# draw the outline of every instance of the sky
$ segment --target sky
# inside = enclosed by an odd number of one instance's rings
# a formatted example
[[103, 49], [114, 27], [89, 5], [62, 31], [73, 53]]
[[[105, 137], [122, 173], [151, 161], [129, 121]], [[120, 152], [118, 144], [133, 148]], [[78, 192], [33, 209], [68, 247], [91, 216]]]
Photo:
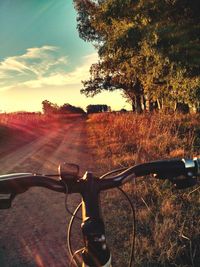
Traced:
[[122, 96], [120, 90], [113, 92], [104, 92], [92, 98], [79, 93], [83, 86], [81, 81], [89, 79], [89, 69], [92, 64], [98, 62], [98, 57], [97, 52], [91, 44], [80, 39], [76, 27], [76, 12], [73, 6], [72, 0], [0, 0], [0, 112], [25, 111], [41, 111], [42, 106], [41, 102], [46, 99], [59, 105], [66, 103], [84, 108], [90, 104], [107, 104], [114, 110], [118, 110], [122, 108], [130, 108], [126, 101]]

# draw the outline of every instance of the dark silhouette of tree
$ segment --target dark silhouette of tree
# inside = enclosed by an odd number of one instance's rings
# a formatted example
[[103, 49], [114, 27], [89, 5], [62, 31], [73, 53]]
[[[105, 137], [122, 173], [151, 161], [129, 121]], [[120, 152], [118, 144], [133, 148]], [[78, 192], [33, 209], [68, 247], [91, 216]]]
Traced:
[[50, 102], [51, 101], [45, 100], [42, 102], [42, 109], [44, 113], [45, 114], [49, 115], [50, 114], [54, 114], [58, 113], [58, 109], [59, 109], [58, 105]]
[[83, 109], [79, 107], [76, 107], [67, 103], [65, 103], [65, 104], [59, 107], [59, 113], [63, 114], [67, 113], [65, 114], [70, 113], [78, 113], [83, 114], [85, 113]]
[[96, 105], [88, 105], [86, 108], [88, 114], [94, 113], [107, 112], [111, 110], [109, 106], [105, 105], [101, 105], [100, 104]]
[[59, 105], [49, 102], [51, 101], [45, 100], [42, 103], [42, 107], [44, 114], [61, 114], [78, 113], [83, 114], [85, 113], [83, 109], [79, 107], [76, 107], [67, 103], [66, 103], [61, 106], [57, 106]]

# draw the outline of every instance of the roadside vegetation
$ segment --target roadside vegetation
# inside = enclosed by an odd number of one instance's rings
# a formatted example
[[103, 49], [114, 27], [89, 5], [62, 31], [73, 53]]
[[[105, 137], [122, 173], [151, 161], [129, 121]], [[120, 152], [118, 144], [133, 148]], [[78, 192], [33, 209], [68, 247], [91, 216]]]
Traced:
[[[198, 184], [196, 187], [181, 191], [175, 190], [169, 182], [157, 180], [150, 177], [144, 177], [137, 180], [124, 186], [124, 189], [131, 198], [135, 206], [136, 212], [136, 231], [135, 266], [200, 266], [200, 231], [199, 227], [200, 217], [200, 212], [199, 208], [200, 202]], [[132, 113], [104, 113], [98, 114], [90, 115], [88, 119], [88, 131], [90, 144], [96, 160], [98, 169], [98, 174], [102, 174], [115, 168], [134, 165], [134, 164], [147, 161], [169, 158], [177, 158], [198, 156], [200, 149], [200, 134], [199, 115], [190, 115], [155, 113], [148, 113], [140, 115]], [[110, 245], [113, 254], [114, 266], [126, 266], [128, 261], [128, 257], [130, 250], [130, 241], [132, 237], [132, 221], [131, 212], [128, 207], [128, 203], [118, 190], [112, 190], [102, 194], [103, 210], [106, 220], [106, 227]]]
[[150, 1], [142, 0], [135, 1], [131, 0], [74, 0], [74, 5], [77, 12], [77, 27], [79, 32], [79, 36], [84, 40], [92, 43], [98, 52], [99, 60], [95, 63], [91, 65], [89, 78], [83, 82], [83, 87], [81, 92], [88, 96], [93, 96], [104, 90], [112, 91], [120, 89], [124, 96], [132, 105], [133, 111], [141, 112], [144, 110], [151, 110], [155, 107], [162, 110], [167, 107], [176, 111], [180, 106], [184, 106], [192, 110], [199, 110], [200, 106], [200, 54], [199, 52], [200, 8], [199, 0], [159, 0], [161, 1], [153, 0]]
[[[122, 166], [128, 166], [142, 162], [164, 158], [189, 157], [199, 154], [200, 149], [200, 136], [199, 115], [179, 115], [174, 112], [200, 112], [200, 55], [199, 50], [200, 8], [199, 1], [161, 0], [144, 1], [120, 0], [74, 0], [74, 5], [77, 12], [77, 28], [82, 39], [93, 44], [99, 54], [99, 60], [91, 65], [89, 78], [82, 82], [83, 86], [81, 92], [87, 96], [93, 96], [105, 90], [110, 91], [121, 90], [123, 95], [131, 105], [135, 113], [115, 114], [109, 113], [90, 116], [88, 122], [90, 141], [94, 155], [98, 164], [100, 173]], [[135, 204], [137, 217], [137, 233], [135, 255], [136, 266], [200, 266], [200, 236], [199, 223], [200, 217], [199, 204], [199, 190], [193, 188], [182, 191], [175, 191], [169, 183], [146, 177], [126, 186], [125, 189], [131, 197]], [[127, 208], [127, 204], [117, 191], [103, 195], [108, 231], [111, 247], [117, 248], [113, 252], [114, 266], [126, 266], [131, 236], [130, 212]], [[165, 115], [166, 110], [171, 113]]]
[[83, 109], [79, 107], [74, 106], [68, 103], [66, 103], [60, 106], [47, 100], [44, 100], [42, 103], [42, 108], [43, 112], [45, 115], [58, 114], [83, 114], [85, 113]]

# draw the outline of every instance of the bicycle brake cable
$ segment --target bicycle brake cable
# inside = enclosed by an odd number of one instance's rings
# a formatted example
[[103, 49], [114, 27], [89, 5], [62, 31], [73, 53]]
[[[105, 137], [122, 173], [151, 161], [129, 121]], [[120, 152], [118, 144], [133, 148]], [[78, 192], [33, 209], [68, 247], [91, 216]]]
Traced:
[[129, 265], [127, 266], [131, 267], [134, 262], [135, 258], [134, 256], [135, 252], [135, 247], [136, 231], [136, 215], [134, 206], [127, 193], [122, 189], [118, 187], [117, 189], [125, 196], [130, 205], [132, 213], [133, 219], [133, 226], [132, 231], [133, 235], [131, 245], [131, 250], [130, 254]]
[[77, 218], [76, 215], [80, 209], [82, 205], [82, 202], [80, 202], [74, 211], [71, 217], [70, 221], [68, 225], [67, 238], [67, 245], [69, 253], [71, 258], [73, 258], [73, 254], [74, 254], [72, 250], [71, 239], [71, 231], [73, 224], [74, 220]]
[[[131, 250], [129, 264], [128, 266], [131, 267], [134, 262], [135, 245], [136, 233], [136, 219], [135, 210], [134, 206], [132, 202], [127, 194], [124, 190], [118, 187], [117, 188], [126, 198], [131, 208], [133, 219], [133, 236], [131, 244]], [[77, 214], [82, 205], [82, 202], [80, 202], [74, 211], [70, 220], [68, 227], [67, 243], [69, 252], [72, 259], [74, 258], [74, 255], [72, 251], [71, 240], [71, 231], [75, 218], [77, 218], [76, 214]], [[128, 169], [126, 168], [120, 168], [109, 172], [100, 177], [100, 179], [103, 179], [108, 176], [117, 172], [122, 171]], [[75, 259], [74, 261], [76, 262]]]
[[84, 250], [84, 248], [82, 248], [74, 252], [73, 256], [72, 257], [70, 262], [69, 267], [72, 267], [72, 264], [75, 263], [77, 267], [78, 265], [75, 259], [75, 257], [76, 255]]
[[[129, 265], [127, 266], [131, 267], [134, 262], [135, 247], [136, 233], [136, 215], [134, 206], [128, 195], [122, 188], [118, 187], [117, 188], [126, 198], [131, 208], [133, 219], [133, 226], [132, 231], [133, 235], [131, 245], [131, 250], [130, 254]], [[113, 170], [101, 176], [100, 179], [103, 179], [108, 176], [117, 172], [123, 171], [127, 169], [128, 168], [124, 167], [122, 168], [118, 168], [120, 169]]]
[[[74, 216], [74, 213], [70, 211], [70, 209], [68, 207], [68, 202], [67, 204], [68, 200], [68, 188], [65, 182], [64, 184], [66, 189], [65, 202], [65, 207], [67, 212], [72, 216]], [[83, 220], [78, 216], [76, 216], [76, 219]]]

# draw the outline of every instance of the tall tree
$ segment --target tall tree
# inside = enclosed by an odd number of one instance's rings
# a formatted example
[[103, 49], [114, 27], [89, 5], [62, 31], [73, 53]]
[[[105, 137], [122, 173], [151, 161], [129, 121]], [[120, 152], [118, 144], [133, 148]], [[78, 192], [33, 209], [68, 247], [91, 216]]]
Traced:
[[195, 105], [197, 93], [200, 87], [200, 63], [199, 39], [200, 33], [200, 6], [199, 1], [179, 0], [98, 0], [94, 1], [90, 0], [74, 0], [78, 14], [77, 18], [78, 24], [78, 28], [80, 35], [84, 40], [93, 42], [99, 53], [100, 61], [91, 67], [91, 76], [89, 80], [83, 82], [84, 86], [82, 92], [88, 95], [93, 95], [104, 90], [113, 90], [121, 88], [126, 96], [132, 103], [134, 109], [141, 111], [142, 105], [142, 100], [146, 99], [150, 101], [158, 100], [161, 105], [179, 101], [188, 102]]

